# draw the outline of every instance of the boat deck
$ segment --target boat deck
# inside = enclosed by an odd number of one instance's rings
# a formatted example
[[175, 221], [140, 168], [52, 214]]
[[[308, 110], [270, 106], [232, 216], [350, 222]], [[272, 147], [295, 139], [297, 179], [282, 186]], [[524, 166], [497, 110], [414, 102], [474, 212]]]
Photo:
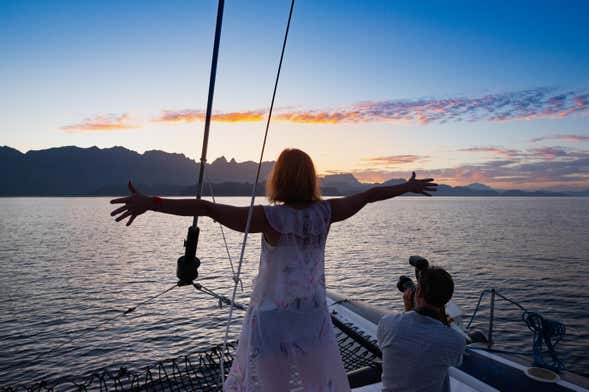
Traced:
[[[38, 383], [33, 385], [0, 387], [1, 392], [32, 391], [58, 391], [67, 390], [104, 391], [108, 390], [133, 391], [220, 391], [220, 361], [224, 361], [225, 372], [229, 372], [237, 342], [232, 342], [224, 353], [220, 345], [203, 352], [198, 352], [178, 358], [160, 362], [140, 372], [131, 372], [124, 368], [103, 370], [94, 373], [81, 380], [53, 380], [49, 383]], [[344, 298], [336, 293], [328, 292], [328, 301], [342, 358], [354, 392], [381, 391], [380, 370], [381, 354], [376, 341], [376, 331], [379, 320], [389, 311]], [[531, 364], [524, 359], [516, 356], [494, 353], [468, 345], [460, 368], [450, 368], [451, 392], [536, 391], [540, 392], [565, 391], [589, 392], [589, 379], [572, 373], [562, 372], [557, 383], [543, 383], [527, 377], [524, 372]], [[293, 374], [292, 391], [303, 391]]]

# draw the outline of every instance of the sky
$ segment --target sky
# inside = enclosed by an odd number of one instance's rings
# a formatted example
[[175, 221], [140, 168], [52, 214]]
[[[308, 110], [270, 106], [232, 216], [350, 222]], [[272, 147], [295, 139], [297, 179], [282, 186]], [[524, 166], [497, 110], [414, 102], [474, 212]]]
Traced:
[[[474, 2], [470, 1], [322, 1], [298, 0], [295, 7], [264, 160], [273, 160], [284, 147], [298, 147], [309, 153], [321, 174], [352, 173], [364, 183], [408, 176], [412, 170], [452, 186], [478, 182], [502, 189], [589, 189], [589, 23], [589, 3], [585, 1]], [[0, 144], [25, 151], [70, 145], [106, 148], [120, 145], [139, 152], [156, 149], [200, 158], [217, 4], [213, 0], [172, 1], [22, 1], [0, 0]], [[291, 0], [226, 0], [209, 148], [209, 161], [221, 156], [257, 162]]]

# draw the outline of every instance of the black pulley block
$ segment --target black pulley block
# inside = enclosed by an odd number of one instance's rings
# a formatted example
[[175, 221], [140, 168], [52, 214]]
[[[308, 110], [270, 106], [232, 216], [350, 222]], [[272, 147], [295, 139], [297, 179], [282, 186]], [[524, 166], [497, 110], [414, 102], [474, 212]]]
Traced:
[[186, 256], [181, 256], [177, 262], [177, 275], [180, 284], [191, 284], [198, 276], [198, 269], [200, 265], [200, 260], [196, 257], [187, 260]]
[[184, 243], [185, 249], [185, 255], [179, 258], [177, 264], [177, 276], [180, 281], [179, 284], [191, 284], [198, 276], [198, 269], [200, 265], [200, 261], [196, 256], [196, 251], [200, 228], [196, 227], [190, 226], [188, 230], [187, 238]]

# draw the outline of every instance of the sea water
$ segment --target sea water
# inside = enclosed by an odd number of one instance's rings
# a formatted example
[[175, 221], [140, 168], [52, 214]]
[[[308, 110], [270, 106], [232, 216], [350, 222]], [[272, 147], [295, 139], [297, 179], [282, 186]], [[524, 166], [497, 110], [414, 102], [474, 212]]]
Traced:
[[[0, 385], [58, 380], [70, 376], [75, 380], [102, 368], [138, 370], [159, 360], [200, 351], [223, 341], [228, 308], [219, 309], [217, 301], [187, 286], [177, 288], [132, 312], [96, 329], [99, 324], [175, 284], [176, 259], [185, 251], [182, 245], [192, 219], [149, 212], [137, 218], [131, 227], [113, 221], [109, 214], [113, 207], [106, 198], [1, 198], [0, 207]], [[408, 256], [421, 255], [450, 271], [456, 284], [454, 300], [470, 316], [481, 291], [492, 287], [531, 310], [566, 323], [567, 335], [557, 347], [571, 370], [588, 376], [589, 370], [589, 198], [467, 197], [403, 197], [367, 206], [354, 217], [331, 227], [326, 250], [327, 287], [349, 297], [396, 311], [402, 310], [402, 300], [395, 283], [400, 274], [412, 275]], [[207, 218], [200, 218], [201, 233], [197, 254], [202, 263], [199, 271], [201, 283], [220, 294], [231, 296], [233, 282], [231, 268], [219, 225]], [[521, 319], [521, 311], [511, 304], [497, 301], [494, 337], [498, 347], [519, 351], [531, 351], [532, 335]], [[259, 259], [260, 234], [249, 235], [242, 273], [244, 291], [238, 290], [238, 300], [246, 304]], [[225, 228], [229, 253], [236, 269], [243, 235]], [[489, 309], [485, 302], [473, 324], [486, 332]], [[241, 312], [237, 311], [229, 336], [235, 340], [240, 330]], [[248, 198], [218, 198], [218, 202], [248, 206]]]

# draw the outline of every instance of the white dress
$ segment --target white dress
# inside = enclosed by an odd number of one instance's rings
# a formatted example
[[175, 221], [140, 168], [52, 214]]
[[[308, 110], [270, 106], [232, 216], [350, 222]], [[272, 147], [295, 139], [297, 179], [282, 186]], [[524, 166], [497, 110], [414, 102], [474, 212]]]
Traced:
[[261, 256], [258, 275], [255, 280], [249, 308], [245, 317], [233, 364], [224, 386], [224, 391], [286, 391], [290, 389], [303, 387], [304, 391], [349, 391], [350, 389], [339, 351], [326, 302], [324, 263], [325, 242], [329, 229], [331, 214], [330, 204], [325, 200], [299, 210], [282, 205], [264, 207], [265, 216], [272, 228], [281, 234], [278, 244], [274, 247], [262, 238]]

